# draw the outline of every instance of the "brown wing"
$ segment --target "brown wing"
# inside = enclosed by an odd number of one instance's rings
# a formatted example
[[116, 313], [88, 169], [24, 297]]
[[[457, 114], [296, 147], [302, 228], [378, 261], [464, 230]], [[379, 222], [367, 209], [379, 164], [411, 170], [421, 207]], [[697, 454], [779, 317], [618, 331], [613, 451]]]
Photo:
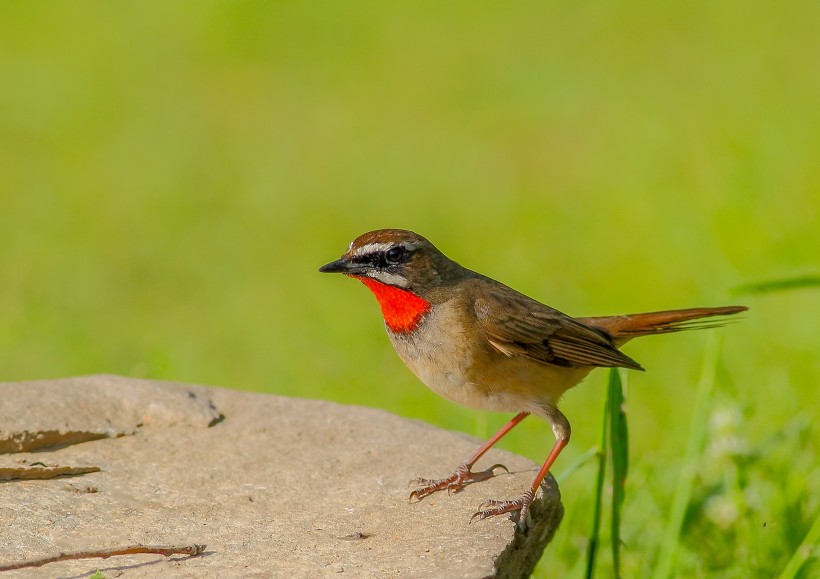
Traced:
[[508, 356], [523, 356], [545, 363], [563, 366], [583, 366], [622, 367], [643, 370], [641, 366], [616, 348], [607, 332], [590, 326], [504, 286], [500, 288], [494, 288], [475, 300], [474, 306], [479, 323], [493, 347]]

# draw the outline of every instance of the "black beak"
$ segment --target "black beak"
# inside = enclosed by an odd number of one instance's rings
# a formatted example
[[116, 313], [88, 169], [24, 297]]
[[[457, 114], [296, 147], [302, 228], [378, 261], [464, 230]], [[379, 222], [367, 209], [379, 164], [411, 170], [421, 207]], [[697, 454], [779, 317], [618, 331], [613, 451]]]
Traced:
[[319, 269], [319, 272], [326, 273], [356, 273], [356, 271], [359, 267], [344, 258], [340, 258], [323, 266]]

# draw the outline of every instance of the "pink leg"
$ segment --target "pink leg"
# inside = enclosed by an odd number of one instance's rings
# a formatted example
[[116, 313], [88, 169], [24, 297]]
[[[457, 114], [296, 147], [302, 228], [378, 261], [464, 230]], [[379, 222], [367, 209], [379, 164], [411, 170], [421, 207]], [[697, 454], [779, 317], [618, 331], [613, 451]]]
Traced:
[[480, 510], [471, 517], [471, 521], [475, 519], [481, 520], [506, 513], [510, 513], [513, 520], [524, 521], [528, 510], [534, 499], [540, 485], [558, 456], [569, 440], [568, 436], [557, 439], [548, 457], [536, 476], [529, 490], [517, 499], [504, 501], [490, 500], [486, 501], [479, 506]]
[[[463, 462], [450, 477], [442, 479], [416, 479], [410, 484], [422, 485], [410, 494], [410, 500], [416, 499], [420, 500], [437, 491], [446, 489], [449, 493], [459, 491], [466, 483], [482, 481], [492, 477], [496, 468], [507, 470], [504, 465], [496, 464], [483, 471], [477, 472], [471, 472], [472, 466], [495, 444], [513, 428], [530, 414], [527, 412], [521, 412], [514, 417], [492, 437], [488, 440]], [[546, 469], [544, 474], [541, 478], [546, 475]]]

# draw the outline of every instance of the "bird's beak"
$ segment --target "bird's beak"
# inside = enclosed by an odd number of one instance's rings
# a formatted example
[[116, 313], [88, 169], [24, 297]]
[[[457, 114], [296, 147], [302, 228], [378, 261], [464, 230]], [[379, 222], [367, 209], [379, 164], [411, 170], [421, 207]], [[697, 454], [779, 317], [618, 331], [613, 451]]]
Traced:
[[343, 257], [321, 267], [318, 272], [327, 273], [337, 273], [354, 274], [363, 273], [362, 265], [351, 262]]

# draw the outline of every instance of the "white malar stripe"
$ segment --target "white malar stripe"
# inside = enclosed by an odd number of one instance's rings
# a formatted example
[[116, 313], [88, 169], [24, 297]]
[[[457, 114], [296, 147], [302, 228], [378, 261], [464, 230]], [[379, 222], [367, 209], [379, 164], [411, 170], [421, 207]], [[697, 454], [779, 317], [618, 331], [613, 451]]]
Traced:
[[384, 271], [374, 270], [368, 273], [368, 276], [387, 285], [402, 287], [407, 287], [408, 283], [404, 277]]

